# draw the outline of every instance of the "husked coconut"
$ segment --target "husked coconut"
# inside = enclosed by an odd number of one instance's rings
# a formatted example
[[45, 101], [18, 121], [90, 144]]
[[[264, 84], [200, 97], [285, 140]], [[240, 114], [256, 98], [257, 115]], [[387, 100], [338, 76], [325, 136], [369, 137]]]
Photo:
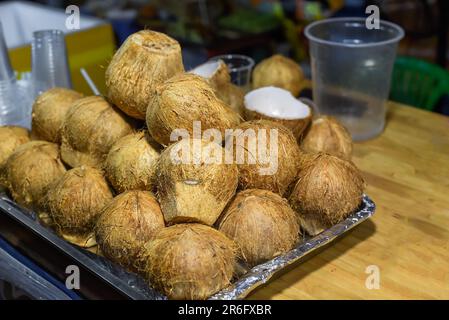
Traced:
[[59, 149], [56, 144], [44, 141], [30, 141], [30, 142], [20, 145], [8, 159], [6, 163], [6, 173], [8, 188], [14, 201], [23, 206], [30, 209], [38, 209], [42, 208], [42, 201], [50, 186], [62, 177], [66, 170], [59, 156]]
[[7, 160], [12, 153], [21, 145], [25, 143], [29, 142], [29, 134], [27, 129], [21, 127], [13, 126], [1, 126], [0, 129], [0, 190], [7, 186], [6, 177], [5, 167]]
[[188, 222], [199, 222], [210, 226], [215, 222], [226, 205], [236, 191], [238, 180], [238, 169], [235, 163], [226, 164], [224, 157], [224, 149], [216, 143], [198, 139], [183, 139], [164, 150], [158, 160], [156, 178], [157, 194], [166, 222], [170, 224]]
[[138, 263], [139, 254], [145, 245], [159, 230], [165, 226], [163, 216], [159, 205], [152, 193], [145, 191], [134, 190], [125, 192], [117, 196], [105, 206], [96, 224], [95, 231], [96, 240], [104, 256], [131, 270], [138, 270], [142, 268]]
[[251, 267], [269, 260], [292, 249], [299, 240], [300, 229], [296, 214], [285, 199], [277, 194], [266, 190], [256, 189], [248, 189], [238, 193], [228, 206], [219, 220], [218, 229], [230, 238], [236, 242], [242, 252], [242, 256], [246, 263]]
[[105, 165], [106, 176], [118, 194], [128, 190], [151, 190], [155, 172], [156, 160], [160, 156], [156, 146], [151, 143], [148, 133], [141, 131], [136, 133], [130, 134], [119, 139], [111, 148], [106, 158]]
[[235, 243], [220, 232], [210, 227], [199, 224], [191, 223], [187, 224], [180, 224], [161, 229], [152, 240], [147, 243], [142, 254], [142, 260], [147, 262], [144, 274], [152, 286], [163, 293], [170, 299], [187, 299], [192, 300], [205, 299], [229, 285], [234, 273], [236, 257], [236, 248]]
[[52, 219], [57, 232], [66, 240], [82, 247], [91, 247], [96, 245], [94, 234], [94, 227], [100, 214], [102, 209], [112, 200], [113, 196], [111, 191], [107, 183], [100, 170], [86, 166], [81, 166], [67, 171], [63, 176], [52, 188], [48, 193], [46, 198], [50, 216]]
[[299, 162], [302, 155], [296, 140], [291, 131], [279, 123], [266, 120], [255, 120], [241, 123], [233, 133], [226, 138], [226, 148], [233, 148], [234, 153], [239, 172], [239, 189], [265, 189], [283, 195], [286, 191], [289, 185], [295, 181], [299, 166]]
[[247, 120], [264, 119], [278, 122], [290, 129], [293, 133], [296, 139], [300, 139], [303, 133], [308, 126], [312, 118], [312, 112], [310, 107], [297, 99], [288, 91], [280, 88], [272, 87], [263, 87], [254, 90], [245, 95], [245, 117]]
[[243, 115], [243, 105], [244, 93], [242, 89], [232, 83], [231, 84], [231, 79], [227, 65], [221, 60], [209, 61], [197, 67], [190, 71], [192, 73], [202, 77], [202, 78], [206, 79], [209, 84], [213, 89], [217, 97], [223, 101], [235, 111], [241, 115]]
[[208, 129], [218, 129], [224, 138], [225, 129], [233, 128], [238, 125], [240, 120], [238, 113], [233, 110], [221, 100], [217, 98], [213, 90], [203, 78], [193, 74], [186, 73], [175, 76], [158, 87], [156, 98], [149, 104], [146, 120], [149, 132], [156, 141], [165, 146], [173, 142], [170, 138], [173, 131], [177, 129], [184, 129], [191, 135], [193, 134], [194, 120], [200, 123], [202, 132]]
[[313, 120], [311, 125], [300, 145], [303, 150], [310, 153], [322, 152], [334, 155], [346, 159], [350, 160], [353, 146], [351, 136], [347, 129], [335, 118], [330, 116], [320, 116]]
[[332, 155], [322, 153], [306, 156], [307, 160], [302, 163], [297, 182], [289, 198], [290, 204], [299, 216], [301, 225], [310, 235], [315, 235], [335, 224], [340, 222], [353, 212], [357, 210], [361, 203], [364, 189], [364, 181], [359, 171], [351, 161], [342, 159]]
[[106, 157], [112, 145], [119, 139], [133, 132], [133, 127], [126, 117], [117, 109], [110, 104], [103, 98], [99, 96], [91, 96], [77, 100], [69, 109], [64, 119], [62, 133], [61, 156], [64, 161], [72, 167], [76, 167], [84, 165], [101, 168]]
[[62, 123], [67, 112], [72, 103], [84, 96], [82, 94], [70, 89], [55, 87], [57, 88], [52, 88], [46, 91], [37, 97], [33, 105], [32, 118], [32, 135], [35, 139], [48, 141], [60, 144]]
[[297, 63], [291, 59], [278, 54], [276, 54], [258, 63], [255, 68], [252, 75], [253, 89], [256, 89], [261, 87], [272, 86], [282, 88], [291, 92], [292, 95], [296, 97], [298, 96], [302, 87], [303, 87], [301, 83], [304, 79], [303, 71]]
[[105, 73], [107, 91], [107, 95], [111, 102], [113, 103], [129, 116], [139, 119], [145, 119], [146, 111], [149, 104], [154, 98], [156, 86], [178, 73], [183, 72], [184, 68], [182, 62], [181, 49], [179, 43], [175, 40], [164, 34], [158, 32], [147, 30], [143, 30], [129, 36], [114, 55]]

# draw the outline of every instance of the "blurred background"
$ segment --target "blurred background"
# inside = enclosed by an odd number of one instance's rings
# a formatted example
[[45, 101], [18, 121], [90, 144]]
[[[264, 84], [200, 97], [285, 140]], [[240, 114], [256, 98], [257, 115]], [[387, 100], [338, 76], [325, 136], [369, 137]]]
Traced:
[[[399, 45], [397, 62], [394, 73], [396, 88], [392, 88], [390, 97], [394, 100], [428, 110], [449, 114], [448, 100], [449, 84], [439, 88], [437, 92], [432, 92], [432, 85], [427, 86], [428, 95], [434, 97], [428, 101], [414, 98], [407, 90], [412, 90], [413, 74], [423, 72], [444, 82], [449, 83], [447, 70], [449, 57], [447, 45], [449, 17], [448, 0], [383, 0], [376, 1], [354, 0], [322, 0], [318, 1], [290, 0], [277, 1], [245, 0], [98, 0], [42, 0], [38, 1], [8, 1], [0, 3], [0, 16], [13, 68], [20, 73], [30, 71], [30, 44], [33, 31], [44, 29], [62, 29], [65, 34], [73, 87], [81, 92], [90, 93], [89, 88], [79, 72], [79, 68], [85, 68], [99, 88], [100, 92], [104, 92], [104, 69], [116, 48], [132, 33], [144, 28], [160, 31], [172, 36], [182, 44], [185, 69], [189, 70], [214, 56], [226, 53], [242, 54], [250, 56], [257, 62], [275, 53], [280, 53], [296, 60], [302, 67], [306, 76], [310, 79], [310, 72], [307, 41], [304, 35], [304, 28], [311, 22], [329, 17], [348, 16], [368, 17], [365, 10], [368, 5], [377, 5], [380, 10], [380, 18], [396, 23], [404, 29], [406, 35]], [[69, 5], [76, 5], [81, 14], [79, 30], [67, 28], [66, 21], [72, 11], [65, 11]], [[306, 87], [301, 95], [309, 97], [311, 89]], [[410, 56], [414, 59], [401, 59]], [[407, 79], [407, 71], [411, 74]]]

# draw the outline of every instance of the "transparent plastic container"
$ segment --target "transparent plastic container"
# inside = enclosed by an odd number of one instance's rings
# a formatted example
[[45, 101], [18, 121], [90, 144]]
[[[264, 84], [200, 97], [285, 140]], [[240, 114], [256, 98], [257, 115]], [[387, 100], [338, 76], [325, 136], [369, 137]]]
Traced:
[[314, 101], [320, 113], [335, 116], [346, 126], [351, 133], [354, 140], [363, 140], [372, 138], [382, 132], [385, 124], [386, 110], [386, 103], [389, 94], [391, 74], [393, 67], [398, 43], [404, 34], [403, 29], [395, 24], [380, 20], [379, 29], [367, 29], [365, 18], [334, 18], [314, 22], [305, 28], [305, 35], [309, 39], [313, 84], [313, 93]]
[[255, 64], [254, 60], [248, 56], [235, 54], [228, 54], [226, 55], [221, 55], [213, 57], [208, 61], [213, 61], [222, 60], [228, 66], [230, 73], [232, 83], [242, 88], [245, 92], [250, 90], [250, 82], [252, 70]]
[[32, 77], [35, 93], [36, 96], [49, 89], [55, 87], [61, 87], [70, 88], [72, 87], [66, 48], [64, 33], [60, 30], [41, 30], [33, 33], [32, 50]]

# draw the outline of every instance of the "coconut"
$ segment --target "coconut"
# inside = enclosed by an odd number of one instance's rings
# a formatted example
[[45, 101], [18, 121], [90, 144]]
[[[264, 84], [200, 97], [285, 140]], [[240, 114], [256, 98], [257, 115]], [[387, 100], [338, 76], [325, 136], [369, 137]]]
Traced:
[[20, 145], [8, 159], [5, 167], [8, 187], [12, 197], [18, 204], [30, 209], [38, 209], [42, 208], [42, 202], [45, 195], [52, 184], [59, 179], [60, 179], [66, 170], [59, 156], [59, 149], [57, 145], [49, 142], [41, 141], [32, 141], [27, 143]]
[[25, 128], [13, 126], [2, 126], [0, 129], [0, 190], [7, 186], [6, 175], [5, 168], [7, 160], [12, 153], [21, 145], [25, 143], [29, 142], [29, 133]]
[[282, 88], [291, 92], [294, 97], [298, 96], [302, 87], [301, 83], [304, 78], [301, 67], [293, 60], [277, 54], [261, 61], [255, 68], [252, 75], [253, 83], [253, 88], [256, 89], [261, 87], [272, 86]]
[[263, 87], [252, 91], [245, 95], [245, 118], [248, 120], [261, 119], [265, 119], [281, 123], [292, 131], [295, 137], [299, 140], [312, 119], [312, 112], [310, 107], [298, 100], [288, 91], [280, 88], [272, 87]]
[[93, 234], [95, 224], [103, 208], [113, 197], [108, 185], [100, 170], [91, 167], [81, 166], [67, 171], [63, 176], [52, 188], [47, 195], [47, 204], [50, 215], [54, 223], [57, 233], [65, 239], [70, 242], [83, 247], [90, 247], [96, 245]]
[[133, 132], [133, 128], [131, 124], [121, 112], [110, 104], [103, 98], [99, 96], [91, 96], [77, 100], [69, 109], [64, 119], [62, 133], [61, 156], [66, 163], [72, 167], [76, 167], [84, 165], [101, 168], [106, 157], [112, 145], [119, 139]]
[[141, 131], [136, 133], [125, 136], [118, 140], [111, 148], [107, 156], [105, 163], [106, 176], [118, 194], [128, 190], [151, 190], [155, 169], [155, 164], [159, 154], [156, 146], [151, 144], [148, 133]]
[[117, 196], [105, 206], [96, 224], [95, 231], [96, 240], [104, 256], [131, 270], [139, 270], [140, 268], [137, 263], [139, 254], [146, 242], [150, 240], [155, 234], [159, 230], [164, 227], [164, 219], [160, 207], [155, 198], [150, 192], [134, 190], [136, 191], [128, 191]]
[[197, 67], [190, 71], [192, 73], [202, 77], [208, 82], [213, 89], [217, 97], [220, 99], [241, 115], [243, 115], [243, 103], [244, 93], [242, 89], [231, 83], [231, 79], [227, 65], [221, 60], [209, 61]]
[[157, 194], [166, 222], [170, 224], [186, 222], [198, 222], [208, 225], [213, 225], [228, 202], [235, 193], [238, 182], [238, 171], [236, 163], [225, 164], [224, 149], [216, 143], [198, 139], [183, 139], [164, 150], [158, 161], [156, 178]]
[[64, 118], [71, 104], [77, 100], [83, 97], [83, 95], [75, 91], [64, 88], [52, 88], [38, 96], [33, 105], [32, 118], [32, 137], [39, 140], [44, 140], [52, 142], [59, 143], [61, 139], [61, 129]]
[[187, 73], [175, 76], [158, 87], [158, 93], [156, 97], [149, 106], [146, 120], [149, 131], [153, 138], [159, 143], [166, 146], [172, 142], [170, 136], [174, 130], [185, 130], [191, 134], [193, 133], [194, 121], [199, 121], [203, 132], [208, 129], [218, 129], [224, 138], [225, 129], [232, 128], [238, 125], [240, 119], [239, 115], [222, 101], [217, 98], [213, 90], [202, 77], [192, 74]]
[[148, 30], [143, 30], [129, 36], [112, 58], [105, 75], [107, 90], [107, 95], [112, 103], [116, 105], [123, 111], [130, 116], [139, 119], [145, 119], [146, 110], [149, 103], [153, 100], [156, 86], [178, 73], [183, 72], [184, 68], [182, 63], [181, 50], [179, 43], [175, 40], [164, 34]]
[[301, 225], [310, 235], [315, 235], [335, 224], [340, 222], [352, 213], [358, 209], [361, 203], [364, 189], [364, 181], [359, 171], [352, 162], [332, 155], [322, 153], [318, 153], [313, 155], [308, 156], [302, 165], [298, 176], [298, 180], [289, 198], [289, 201], [294, 210], [298, 213]]
[[151, 285], [171, 299], [188, 299], [193, 300], [206, 298], [229, 285], [234, 273], [236, 254], [236, 247], [233, 241], [220, 232], [208, 226], [189, 223], [191, 224], [180, 224], [161, 229], [152, 240], [145, 245], [145, 249], [141, 256], [146, 263], [144, 275], [149, 281]]
[[302, 155], [296, 140], [291, 131], [279, 123], [266, 120], [255, 120], [241, 123], [232, 134], [227, 137], [226, 144], [226, 148], [233, 148], [237, 165], [239, 170], [239, 189], [263, 189], [272, 191], [281, 195], [285, 193], [289, 185], [294, 182], [298, 169], [299, 162]]
[[238, 193], [230, 203], [220, 218], [217, 228], [231, 239], [234, 240], [241, 250], [241, 255], [247, 264], [251, 267], [271, 259], [292, 249], [299, 240], [300, 228], [298, 222], [297, 216], [286, 200], [277, 194], [266, 190], [256, 189], [248, 189]]
[[300, 145], [303, 150], [311, 153], [322, 152], [338, 156], [342, 158], [350, 160], [353, 148], [351, 135], [347, 130], [336, 118], [329, 116], [320, 116], [313, 120], [311, 125]]

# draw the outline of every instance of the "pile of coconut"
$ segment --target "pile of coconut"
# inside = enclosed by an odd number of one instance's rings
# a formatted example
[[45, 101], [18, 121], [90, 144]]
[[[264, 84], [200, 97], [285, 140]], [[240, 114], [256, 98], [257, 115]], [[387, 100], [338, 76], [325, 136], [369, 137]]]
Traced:
[[253, 90], [245, 93], [231, 82], [229, 70], [222, 61], [207, 63], [188, 72], [184, 71], [179, 43], [166, 35], [148, 29], [131, 35], [114, 55], [106, 71], [106, 96], [85, 96], [70, 89], [54, 88], [42, 93], [33, 104], [32, 133], [17, 127], [0, 127], [0, 183], [17, 203], [38, 213], [40, 221], [66, 240], [80, 247], [91, 250], [144, 277], [151, 286], [173, 299], [205, 299], [231, 284], [242, 272], [291, 250], [308, 235], [313, 236], [343, 220], [358, 209], [362, 200], [364, 185], [360, 172], [351, 161], [352, 141], [346, 129], [335, 118], [313, 115], [311, 107], [297, 99], [303, 77], [300, 67], [290, 59], [277, 55], [261, 62], [253, 71]]

